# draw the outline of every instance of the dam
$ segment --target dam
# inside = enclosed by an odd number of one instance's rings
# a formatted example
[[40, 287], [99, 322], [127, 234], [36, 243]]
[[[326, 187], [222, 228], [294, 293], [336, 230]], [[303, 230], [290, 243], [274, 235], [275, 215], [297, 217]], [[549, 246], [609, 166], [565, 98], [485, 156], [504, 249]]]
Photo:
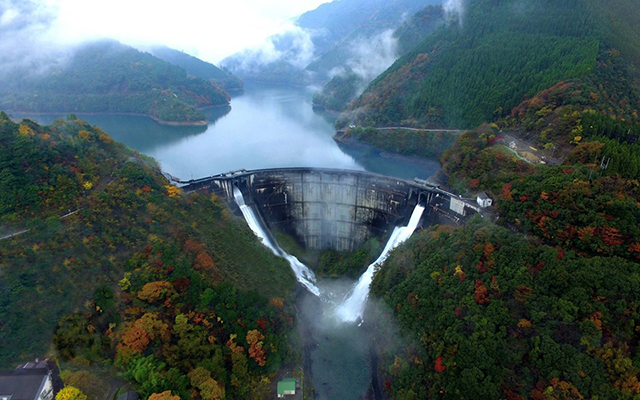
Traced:
[[[415, 179], [411, 181], [366, 172], [333, 169], [286, 168], [249, 171], [243, 170], [185, 182], [172, 179], [186, 192], [201, 191], [225, 198], [231, 207], [237, 206], [251, 229], [270, 251], [288, 262], [300, 285], [305, 288], [296, 299], [300, 338], [303, 345], [303, 363], [311, 397], [322, 399], [341, 398], [351, 400], [361, 399], [368, 389], [381, 393], [377, 372], [375, 350], [372, 344], [370, 317], [375, 321], [375, 313], [366, 313], [371, 284], [376, 270], [381, 267], [391, 251], [410, 237], [417, 228], [444, 220], [458, 224], [479, 210], [472, 199], [464, 199], [439, 187], [432, 183]], [[292, 236], [306, 249], [331, 249], [339, 251], [355, 251], [373, 236], [386, 243], [377, 259], [372, 261], [357, 281], [350, 283], [340, 280], [318, 280], [312, 270], [281, 248], [271, 234], [273, 230], [279, 230]]]
[[330, 249], [338, 251], [355, 251], [371, 237], [384, 238], [396, 227], [407, 222], [416, 205], [420, 204], [428, 208], [424, 215], [436, 213], [455, 222], [481, 210], [471, 199], [463, 199], [430, 183], [416, 179], [412, 181], [361, 171], [334, 169], [288, 168], [247, 171], [242, 170], [189, 181], [177, 181], [184, 191], [205, 191], [215, 193], [232, 203], [234, 199], [234, 188], [238, 188], [242, 193], [248, 205], [254, 206], [270, 231], [276, 230], [292, 236], [303, 248], [316, 250]]

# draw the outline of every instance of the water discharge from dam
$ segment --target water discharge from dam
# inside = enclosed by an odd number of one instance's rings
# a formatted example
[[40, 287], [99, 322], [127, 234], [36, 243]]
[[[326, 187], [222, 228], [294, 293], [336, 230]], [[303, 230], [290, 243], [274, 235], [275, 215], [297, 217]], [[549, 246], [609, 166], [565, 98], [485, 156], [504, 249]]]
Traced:
[[[372, 345], [371, 329], [375, 324], [375, 320], [371, 325], [361, 326], [365, 307], [374, 273], [388, 257], [391, 251], [410, 237], [418, 226], [425, 210], [424, 206], [417, 204], [413, 210], [407, 226], [395, 226], [381, 254], [368, 268], [356, 283], [339, 280], [327, 280], [317, 283], [313, 272], [296, 258], [286, 253], [271, 236], [257, 209], [258, 205], [247, 205], [240, 189], [234, 184], [232, 192], [234, 198], [250, 228], [274, 254], [288, 261], [298, 281], [308, 290], [309, 294], [301, 293], [297, 300], [297, 310], [305, 351], [305, 368], [312, 380], [312, 391], [316, 400], [332, 400], [338, 398], [345, 400], [359, 400], [366, 398], [381, 398], [374, 393], [381, 393], [374, 352]], [[411, 207], [401, 213], [408, 213]]]
[[[368, 297], [374, 273], [388, 257], [390, 252], [410, 237], [417, 227], [426, 208], [418, 204], [413, 211], [407, 226], [395, 227], [381, 254], [375, 261], [371, 263], [341, 304], [334, 309], [338, 319], [343, 322], [355, 322], [362, 319], [366, 301]], [[316, 278], [312, 271], [295, 257], [287, 253], [279, 247], [277, 243], [272, 241], [260, 222], [254, 210], [246, 205], [243, 195], [237, 186], [233, 188], [234, 198], [250, 228], [274, 254], [288, 261], [298, 281], [314, 295], [321, 296], [321, 289], [315, 284]]]
[[346, 322], [354, 322], [362, 319], [366, 300], [367, 300], [375, 271], [387, 258], [392, 250], [405, 241], [413, 234], [419, 223], [425, 208], [418, 203], [414, 210], [407, 226], [403, 227], [396, 227], [387, 242], [383, 251], [377, 259], [371, 264], [360, 278], [352, 291], [345, 300], [336, 310], [337, 317]]
[[274, 254], [287, 260], [289, 263], [298, 281], [313, 294], [317, 296], [321, 294], [320, 290], [315, 284], [316, 278], [312, 271], [295, 257], [284, 252], [276, 243], [271, 241], [268, 235], [260, 223], [253, 209], [245, 204], [244, 198], [240, 190], [234, 186], [234, 198], [250, 228], [261, 240], [263, 244], [271, 250]]

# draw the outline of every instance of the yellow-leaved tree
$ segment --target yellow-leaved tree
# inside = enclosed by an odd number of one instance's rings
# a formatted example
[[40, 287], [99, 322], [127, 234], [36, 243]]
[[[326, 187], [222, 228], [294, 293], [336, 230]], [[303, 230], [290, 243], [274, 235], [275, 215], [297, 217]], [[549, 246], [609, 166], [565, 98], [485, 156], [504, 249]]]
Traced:
[[56, 396], [56, 400], [87, 400], [87, 396], [83, 392], [76, 388], [72, 386], [67, 386], [61, 390]]
[[200, 390], [200, 397], [204, 400], [219, 400], [225, 398], [225, 390], [224, 385], [222, 385], [212, 378], [210, 372], [202, 367], [197, 367], [189, 373], [188, 376], [192, 385]]
[[154, 282], [150, 282], [144, 285], [141, 290], [137, 293], [137, 297], [141, 300], [146, 301], [152, 303], [165, 299], [165, 297], [172, 297], [170, 296], [176, 292], [170, 282], [164, 281], [156, 281]]
[[177, 395], [172, 395], [170, 390], [166, 390], [168, 391], [163, 391], [165, 392], [151, 394], [148, 399], [149, 400], [181, 400], [179, 396]]
[[266, 366], [266, 353], [263, 347], [264, 343], [261, 341], [265, 339], [263, 334], [257, 330], [249, 330], [246, 336], [246, 341], [250, 346], [249, 351], [249, 357], [255, 360], [259, 366]]
[[165, 185], [165, 188], [169, 197], [174, 198], [176, 198], [180, 196], [181, 192], [180, 188], [177, 187], [172, 185]]
[[34, 132], [29, 126], [22, 124], [19, 127], [19, 134], [23, 136], [34, 136]]

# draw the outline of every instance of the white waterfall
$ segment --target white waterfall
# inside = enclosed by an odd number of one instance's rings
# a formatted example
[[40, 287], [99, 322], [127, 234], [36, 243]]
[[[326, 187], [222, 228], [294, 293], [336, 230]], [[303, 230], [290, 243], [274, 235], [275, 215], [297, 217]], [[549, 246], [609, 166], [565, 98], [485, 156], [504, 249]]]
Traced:
[[261, 240], [263, 244], [269, 248], [274, 254], [287, 260], [289, 263], [298, 281], [314, 295], [320, 296], [320, 290], [315, 284], [316, 278], [312, 271], [295, 257], [284, 252], [276, 243], [271, 241], [258, 219], [253, 209], [246, 205], [241, 191], [236, 187], [234, 187], [234, 198], [250, 228]]
[[[368, 297], [373, 276], [377, 268], [385, 261], [392, 250], [405, 241], [413, 234], [419, 223], [425, 208], [418, 204], [414, 210], [407, 226], [394, 229], [381, 254], [367, 269], [342, 303], [336, 309], [336, 314], [342, 322], [354, 322], [362, 318], [365, 304]], [[316, 279], [312, 271], [295, 257], [285, 252], [273, 241], [269, 237], [252, 208], [246, 205], [242, 193], [238, 188], [234, 186], [234, 198], [250, 228], [274, 254], [288, 261], [298, 281], [308, 290], [316, 296], [321, 296], [321, 290], [315, 285]]]
[[370, 291], [370, 287], [375, 270], [386, 260], [391, 250], [405, 241], [413, 234], [419, 223], [425, 208], [418, 204], [414, 210], [407, 227], [396, 227], [392, 233], [381, 255], [371, 264], [360, 278], [353, 289], [345, 300], [340, 304], [336, 310], [336, 314], [341, 321], [348, 322], [354, 322], [362, 318], [364, 307]]

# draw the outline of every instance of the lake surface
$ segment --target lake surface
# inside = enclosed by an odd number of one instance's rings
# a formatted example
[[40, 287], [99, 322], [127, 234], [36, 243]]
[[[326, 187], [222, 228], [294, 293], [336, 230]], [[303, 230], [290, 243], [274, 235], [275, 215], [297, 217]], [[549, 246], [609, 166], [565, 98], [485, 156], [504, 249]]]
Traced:
[[[206, 111], [210, 125], [200, 127], [168, 126], [160, 124], [147, 117], [119, 115], [77, 115], [92, 125], [98, 125], [116, 140], [158, 160], [165, 171], [184, 180], [209, 176], [234, 170], [284, 167], [318, 167], [363, 170], [410, 179], [416, 177], [427, 178], [441, 168], [436, 161], [415, 161], [385, 157], [375, 150], [354, 146], [338, 145], [331, 137], [334, 133], [333, 121], [330, 117], [313, 111], [311, 105], [312, 92], [306, 89], [267, 85], [247, 84], [245, 94], [232, 98], [231, 107], [210, 109]], [[48, 124], [66, 114], [35, 114], [11, 113], [14, 118], [30, 118], [42, 124]]]

